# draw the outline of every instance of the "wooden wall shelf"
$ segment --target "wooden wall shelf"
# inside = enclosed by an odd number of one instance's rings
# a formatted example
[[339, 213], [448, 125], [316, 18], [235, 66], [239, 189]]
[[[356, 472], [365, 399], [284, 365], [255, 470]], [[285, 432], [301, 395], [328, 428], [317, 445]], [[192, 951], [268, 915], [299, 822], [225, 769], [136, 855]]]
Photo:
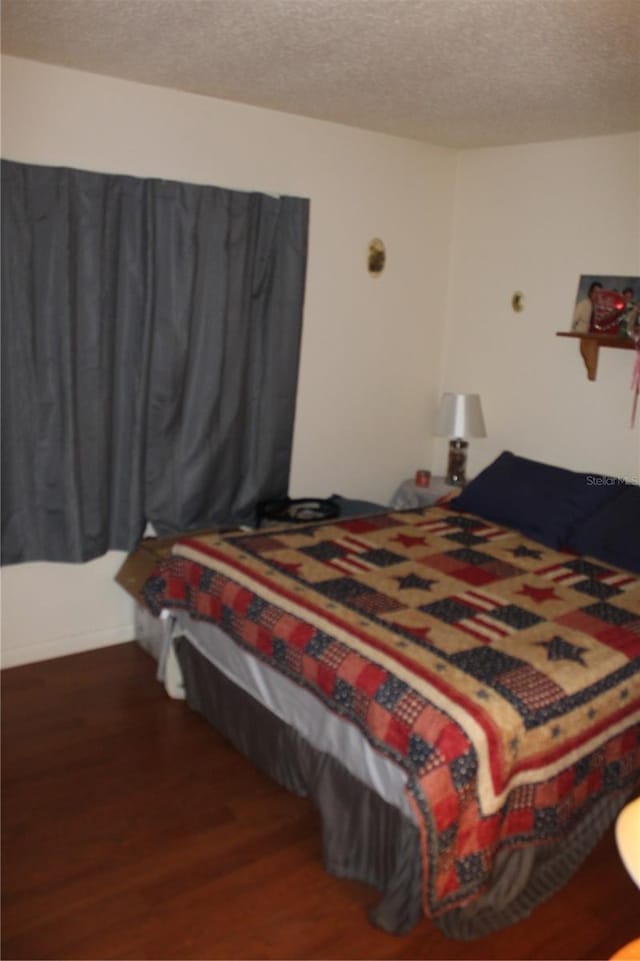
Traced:
[[580, 352], [584, 361], [589, 380], [595, 381], [596, 377], [599, 351], [600, 347], [631, 350], [637, 349], [633, 340], [614, 335], [571, 332], [558, 332], [556, 336], [580, 339]]

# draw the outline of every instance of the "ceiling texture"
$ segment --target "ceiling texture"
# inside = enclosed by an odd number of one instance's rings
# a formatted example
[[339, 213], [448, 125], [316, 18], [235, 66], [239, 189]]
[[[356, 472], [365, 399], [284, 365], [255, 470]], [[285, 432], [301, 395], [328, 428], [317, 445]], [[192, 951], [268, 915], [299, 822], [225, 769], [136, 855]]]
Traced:
[[503, 145], [617, 133], [640, 129], [640, 0], [2, 0], [2, 52], [33, 60], [315, 118], [452, 147]]

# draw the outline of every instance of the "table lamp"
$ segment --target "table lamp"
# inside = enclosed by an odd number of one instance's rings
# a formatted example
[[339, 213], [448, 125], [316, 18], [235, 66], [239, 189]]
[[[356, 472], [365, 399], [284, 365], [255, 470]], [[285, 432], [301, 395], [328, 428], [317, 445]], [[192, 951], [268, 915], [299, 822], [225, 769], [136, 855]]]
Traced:
[[479, 394], [443, 393], [436, 416], [435, 427], [436, 436], [450, 437], [448, 464], [446, 480], [448, 484], [462, 486], [466, 485], [466, 466], [468, 443], [466, 438], [487, 436]]

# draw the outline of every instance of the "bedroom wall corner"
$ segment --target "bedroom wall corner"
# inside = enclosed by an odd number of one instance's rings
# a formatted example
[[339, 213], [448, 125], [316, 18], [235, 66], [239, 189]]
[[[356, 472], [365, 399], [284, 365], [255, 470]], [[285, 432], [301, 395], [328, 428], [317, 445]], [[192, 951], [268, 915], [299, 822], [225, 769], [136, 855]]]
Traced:
[[[589, 382], [576, 341], [554, 335], [569, 330], [580, 274], [640, 275], [640, 133], [527, 145], [462, 151], [458, 161], [451, 273], [441, 390], [480, 392], [489, 434], [486, 440], [470, 442], [469, 476], [473, 476], [504, 449], [573, 469], [609, 473], [640, 484], [640, 422], [630, 429], [632, 351], [601, 350], [596, 382]], [[515, 314], [510, 299], [517, 289], [525, 293], [525, 310]], [[438, 458], [445, 460], [445, 442], [437, 440]]]

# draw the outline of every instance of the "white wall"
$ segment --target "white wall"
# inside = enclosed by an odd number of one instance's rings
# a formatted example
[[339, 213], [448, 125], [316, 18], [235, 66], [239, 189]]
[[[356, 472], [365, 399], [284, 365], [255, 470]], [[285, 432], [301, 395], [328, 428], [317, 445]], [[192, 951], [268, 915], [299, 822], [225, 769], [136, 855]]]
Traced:
[[[445, 353], [441, 384], [443, 390], [474, 391], [481, 393], [489, 437], [470, 446], [470, 474], [475, 473], [504, 449], [579, 470], [608, 472], [640, 483], [640, 416], [634, 430], [629, 429], [632, 398], [630, 380], [635, 354], [630, 351], [601, 349], [596, 382], [588, 382], [577, 342], [555, 336], [556, 331], [569, 330], [580, 274], [640, 276], [640, 133], [617, 136], [493, 149], [468, 150], [459, 154], [454, 221], [454, 238]], [[524, 291], [526, 306], [522, 314], [511, 311], [511, 295], [516, 290]], [[439, 443], [438, 457], [445, 458], [444, 444]]]
[[[428, 425], [437, 397], [443, 335], [455, 167], [453, 152], [423, 144], [260, 109], [5, 57], [2, 61], [2, 156], [19, 161], [215, 184], [232, 188], [299, 195], [311, 198], [309, 256], [299, 388], [291, 478], [291, 495], [340, 493], [388, 501], [398, 481], [429, 462], [431, 449]], [[112, 581], [122, 556], [114, 553], [87, 565], [28, 564], [2, 570], [2, 645], [4, 666], [129, 639], [132, 629], [132, 610], [128, 598]], [[374, 235], [383, 238], [387, 248], [387, 270], [377, 278], [366, 272], [367, 245]]]
[[[311, 198], [309, 263], [291, 485], [291, 495], [342, 493], [387, 501], [398, 481], [423, 465], [441, 473], [446, 462], [446, 441], [431, 441], [428, 427], [440, 389], [481, 393], [490, 437], [471, 443], [470, 474], [478, 471], [504, 448], [577, 469], [605, 471], [640, 481], [640, 433], [629, 429], [631, 352], [601, 350], [597, 382], [588, 382], [575, 342], [555, 337], [556, 330], [568, 330], [579, 274], [640, 274], [639, 134], [456, 153], [412, 142], [288, 115], [13, 59], [2, 59], [2, 154], [14, 160], [210, 183], [228, 187], [303, 195]], [[10, 665], [124, 640], [132, 635], [130, 600], [112, 581], [122, 556], [112, 553], [87, 565], [23, 565], [2, 570], [2, 663]], [[389, 263], [382, 277], [368, 277], [365, 267], [367, 244], [374, 235], [385, 239]], [[526, 310], [513, 314], [509, 301], [514, 290], [525, 291]]]

